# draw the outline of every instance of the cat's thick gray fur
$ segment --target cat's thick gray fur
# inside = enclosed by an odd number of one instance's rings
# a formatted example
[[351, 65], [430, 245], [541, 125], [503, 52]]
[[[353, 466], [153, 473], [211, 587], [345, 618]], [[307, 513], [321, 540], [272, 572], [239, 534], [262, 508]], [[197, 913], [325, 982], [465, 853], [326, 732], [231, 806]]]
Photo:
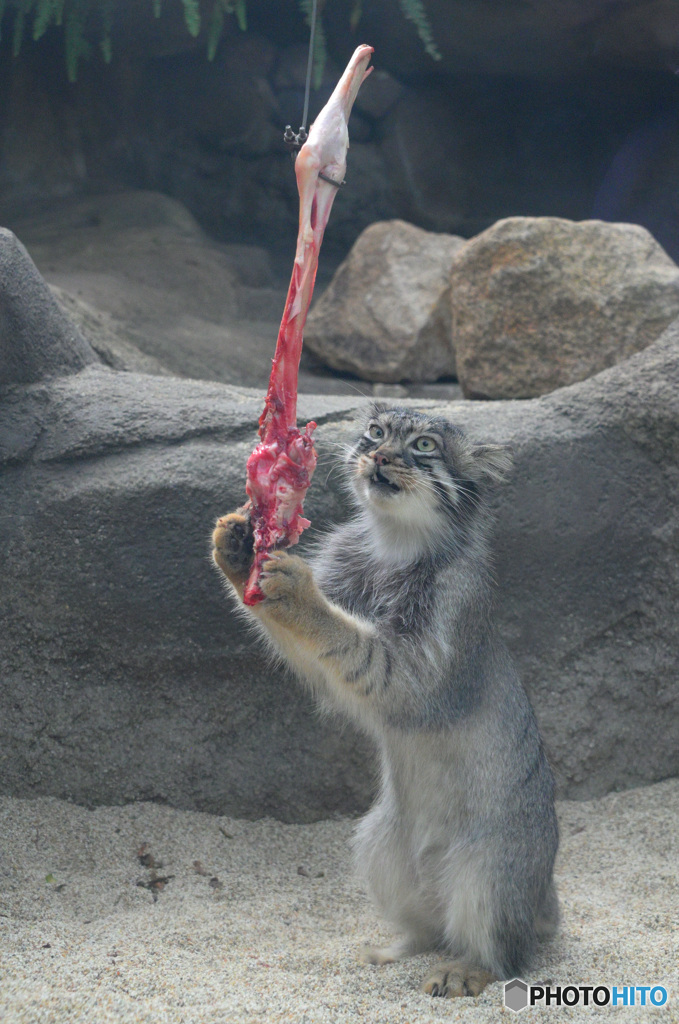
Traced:
[[[397, 929], [418, 949], [439, 947], [488, 969], [499, 978], [512, 977], [526, 969], [539, 932], [553, 931], [558, 909], [551, 879], [558, 841], [553, 780], [530, 704], [491, 618], [492, 578], [487, 537], [491, 523], [483, 487], [503, 471], [501, 452], [491, 450], [496, 463], [483, 466], [484, 447], [474, 468], [473, 449], [448, 423], [414, 415], [410, 410], [373, 409], [377, 422], [398, 424], [402, 433], [436, 426], [449, 442], [447, 460], [461, 487], [474, 492], [472, 506], [450, 514], [450, 532], [411, 561], [398, 563], [399, 535], [384, 538], [393, 557], [376, 558], [376, 536], [385, 526], [363, 509], [357, 518], [332, 532], [312, 562], [317, 583], [331, 601], [374, 624], [386, 656], [375, 661], [373, 714], [356, 716], [376, 739], [381, 756], [380, 796], [355, 833], [355, 863], [373, 898]], [[460, 452], [472, 454], [472, 460], [460, 466]]]
[[[439, 948], [458, 960], [505, 979], [525, 972], [539, 938], [554, 933], [559, 911], [552, 876], [558, 840], [553, 781], [531, 706], [492, 619], [493, 582], [488, 537], [492, 521], [485, 495], [512, 464], [508, 449], [493, 445], [475, 446], [449, 422], [409, 410], [375, 405], [364, 434], [346, 461], [359, 504], [355, 518], [329, 533], [312, 560], [314, 580], [326, 600], [316, 629], [317, 658], [290, 640], [280, 624], [269, 620], [265, 601], [257, 618], [277, 647], [322, 700], [342, 709], [375, 739], [381, 764], [379, 798], [355, 830], [355, 864], [376, 904], [403, 937], [382, 959]], [[435, 439], [435, 452], [415, 449], [420, 434]], [[309, 621], [317, 614], [310, 604]]]

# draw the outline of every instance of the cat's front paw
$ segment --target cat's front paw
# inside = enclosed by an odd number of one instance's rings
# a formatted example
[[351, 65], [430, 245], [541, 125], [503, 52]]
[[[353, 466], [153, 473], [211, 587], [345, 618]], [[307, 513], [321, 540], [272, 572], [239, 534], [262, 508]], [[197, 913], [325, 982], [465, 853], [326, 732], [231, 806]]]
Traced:
[[302, 608], [316, 589], [311, 569], [302, 558], [282, 551], [271, 552], [271, 554], [264, 563], [259, 582], [259, 586], [267, 599], [269, 610], [279, 618]]
[[221, 517], [217, 521], [212, 536], [213, 546], [213, 558], [216, 564], [233, 583], [242, 583], [248, 578], [253, 558], [253, 534], [248, 505], [236, 511]]

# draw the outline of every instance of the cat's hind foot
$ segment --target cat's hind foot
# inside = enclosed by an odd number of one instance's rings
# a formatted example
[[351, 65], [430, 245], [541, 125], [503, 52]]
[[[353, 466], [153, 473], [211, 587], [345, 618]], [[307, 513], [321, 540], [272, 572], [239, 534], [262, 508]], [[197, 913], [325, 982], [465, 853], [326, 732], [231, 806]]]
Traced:
[[396, 944], [394, 946], [382, 948], [374, 947], [366, 944], [361, 947], [359, 953], [359, 957], [362, 963], [381, 966], [395, 962], [402, 958]]
[[461, 960], [455, 960], [440, 963], [428, 974], [422, 985], [422, 991], [434, 997], [453, 998], [468, 996], [478, 996], [488, 984], [496, 980], [493, 974], [483, 969], [471, 965]]
[[233, 584], [242, 586], [248, 578], [253, 558], [253, 533], [248, 504], [234, 512], [221, 517], [217, 521], [212, 536], [214, 562]]
[[366, 944], [360, 948], [359, 957], [363, 963], [381, 966], [396, 962], [424, 951], [432, 947], [429, 942], [419, 941], [411, 936], [397, 940], [387, 947], [381, 948]]

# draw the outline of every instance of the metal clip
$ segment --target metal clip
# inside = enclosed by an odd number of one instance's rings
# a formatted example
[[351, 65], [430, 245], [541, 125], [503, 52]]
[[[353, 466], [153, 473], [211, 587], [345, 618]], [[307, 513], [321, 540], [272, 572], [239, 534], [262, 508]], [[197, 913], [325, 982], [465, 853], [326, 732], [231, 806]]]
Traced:
[[294, 132], [290, 125], [286, 125], [283, 140], [287, 148], [293, 153], [299, 150], [306, 141], [308, 137], [308, 133], [305, 127], [301, 126], [298, 132]]
[[345, 180], [339, 181], [339, 182], [329, 177], [322, 172], [319, 172], [317, 177], [339, 189], [347, 184]]
[[[287, 125], [283, 136], [284, 143], [294, 158], [308, 138], [308, 133], [305, 127], [301, 126], [298, 132], [294, 132], [289, 124]], [[347, 183], [344, 180], [339, 182], [329, 177], [320, 171], [318, 177], [322, 180], [330, 184], [339, 189]]]

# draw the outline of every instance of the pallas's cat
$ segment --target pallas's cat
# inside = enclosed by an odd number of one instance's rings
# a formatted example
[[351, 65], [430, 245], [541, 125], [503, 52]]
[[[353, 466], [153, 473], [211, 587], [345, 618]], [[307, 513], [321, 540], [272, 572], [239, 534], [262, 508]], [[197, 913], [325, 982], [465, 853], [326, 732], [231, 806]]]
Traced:
[[[282, 550], [266, 561], [261, 586], [267, 599], [245, 612], [317, 697], [343, 711], [374, 739], [381, 765], [379, 797], [355, 830], [355, 862], [372, 898], [400, 936], [388, 949], [364, 948], [367, 961], [382, 964], [426, 950], [440, 950], [446, 959], [426, 975], [422, 988], [433, 996], [477, 995], [493, 978], [511, 978], [525, 971], [539, 938], [554, 933], [559, 911], [551, 874], [558, 842], [552, 778], [531, 706], [492, 619], [493, 582], [488, 540], [492, 520], [486, 494], [511, 468], [510, 450], [498, 445], [475, 445], [445, 418], [376, 404], [346, 462], [358, 508], [352, 520], [330, 531], [310, 561]], [[252, 536], [246, 507], [219, 520], [213, 535], [215, 560], [240, 601], [252, 558]]]

